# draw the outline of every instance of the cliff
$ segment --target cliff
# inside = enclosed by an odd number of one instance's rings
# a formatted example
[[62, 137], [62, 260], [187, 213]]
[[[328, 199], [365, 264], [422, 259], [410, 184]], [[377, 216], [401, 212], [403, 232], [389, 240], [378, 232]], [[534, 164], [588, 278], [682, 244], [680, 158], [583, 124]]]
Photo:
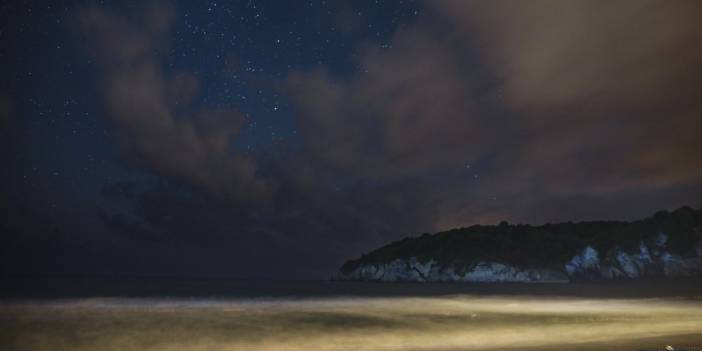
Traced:
[[644, 277], [667, 277], [702, 276], [702, 209], [683, 207], [672, 212], [661, 211], [648, 218], [632, 222], [607, 221], [549, 224], [539, 226], [523, 225], [509, 225], [505, 221], [496, 226], [474, 226], [404, 239], [387, 245], [357, 259], [346, 262], [333, 278], [337, 280], [444, 282], [565, 282], [577, 280], [633, 279]]

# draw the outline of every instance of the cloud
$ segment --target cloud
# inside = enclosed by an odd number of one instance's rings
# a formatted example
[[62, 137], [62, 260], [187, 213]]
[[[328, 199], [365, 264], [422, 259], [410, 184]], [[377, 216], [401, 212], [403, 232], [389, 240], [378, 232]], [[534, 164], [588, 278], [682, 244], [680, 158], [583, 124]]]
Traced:
[[[95, 8], [84, 9], [79, 15], [82, 33], [88, 38], [99, 66], [106, 116], [113, 128], [122, 157], [134, 165], [152, 172], [162, 178], [155, 184], [117, 184], [103, 192], [107, 203], [115, 203], [99, 210], [99, 219], [108, 233], [125, 246], [163, 247], [164, 255], [176, 255], [187, 270], [209, 269], [207, 274], [246, 276], [276, 276], [316, 277], [327, 276], [349, 257], [406, 234], [430, 229], [434, 214], [427, 187], [414, 183], [411, 190], [402, 179], [389, 183], [374, 183], [356, 177], [367, 174], [390, 175], [396, 172], [388, 168], [375, 170], [381, 159], [365, 162], [363, 154], [354, 154], [354, 159], [335, 164], [316, 151], [304, 150], [282, 159], [237, 154], [229, 146], [242, 129], [243, 116], [236, 110], [203, 110], [196, 102], [201, 83], [192, 72], [167, 72], [161, 62], [169, 49], [170, 28], [176, 13], [168, 4], [151, 4], [140, 16], [128, 17]], [[333, 131], [327, 127], [308, 125], [306, 140], [329, 140], [324, 133]], [[393, 153], [401, 156], [412, 143], [403, 140], [404, 135], [393, 135]], [[412, 159], [398, 160], [402, 167], [413, 168]], [[134, 255], [148, 261], [140, 248]], [[358, 130], [356, 137], [361, 137], [363, 130]], [[332, 141], [337, 148], [342, 141]], [[219, 268], [211, 268], [216, 260]]]
[[495, 127], [476, 103], [475, 82], [463, 66], [460, 57], [453, 55], [449, 43], [434, 33], [420, 30], [403, 30], [394, 37], [392, 50], [366, 46], [359, 55], [358, 74], [349, 81], [336, 80], [323, 70], [293, 73], [288, 82], [288, 90], [298, 107], [300, 127], [310, 151], [320, 160], [331, 166], [370, 179], [396, 178], [422, 174], [428, 170], [449, 165], [459, 166], [476, 158], [478, 146], [490, 144], [481, 132]]
[[610, 190], [626, 186], [665, 186], [672, 183], [697, 182], [702, 178], [702, 160], [696, 150], [702, 149], [702, 140], [697, 136], [702, 129], [702, 95], [697, 83], [702, 77], [702, 48], [695, 44], [702, 36], [702, 25], [696, 15], [702, 8], [699, 3], [690, 1], [669, 2], [659, 1], [580, 1], [562, 2], [543, 0], [525, 3], [502, 1], [488, 3], [471, 1], [464, 2], [442, 1], [439, 6], [441, 13], [452, 20], [455, 31], [465, 36], [467, 44], [480, 47], [482, 60], [503, 89], [505, 105], [519, 113], [522, 132], [525, 136], [522, 156], [523, 166], [533, 165], [551, 172], [560, 172], [553, 181], [566, 187], [573, 187], [590, 179], [599, 179], [593, 190]]
[[[702, 26], [695, 15], [701, 11], [697, 2], [626, 1], [604, 2], [581, 1], [565, 2], [548, 1], [518, 2], [439, 1], [430, 3], [423, 17], [414, 26], [397, 29], [389, 51], [368, 45], [360, 51], [357, 74], [350, 79], [335, 78], [324, 70], [292, 73], [288, 88], [299, 112], [298, 117], [309, 153], [322, 163], [364, 179], [382, 181], [420, 179], [429, 184], [431, 198], [438, 198], [437, 228], [502, 216], [527, 220], [579, 218], [603, 213], [586, 210], [590, 204], [621, 200], [620, 206], [638, 209], [640, 216], [657, 208], [698, 201], [702, 176], [702, 137], [702, 93], [696, 83], [702, 79], [702, 51], [696, 43], [702, 36]], [[406, 182], [409, 190], [419, 182]], [[467, 163], [474, 168], [460, 172]], [[613, 211], [629, 217], [626, 210]]]
[[684, 89], [692, 87], [695, 68], [702, 58], [702, 49], [694, 44], [702, 29], [696, 15], [701, 9], [699, 3], [691, 1], [668, 2], [660, 1], [581, 1], [561, 2], [549, 0], [540, 0], [527, 3], [500, 1], [489, 3], [473, 1], [440, 1], [443, 13], [454, 21], [457, 31], [463, 31], [485, 54], [484, 62], [494, 68], [496, 76], [505, 81], [506, 94], [513, 105], [546, 108], [551, 108], [578, 101], [586, 101], [609, 104], [655, 103], [651, 95], [655, 91], [660, 99], [684, 95]]
[[106, 116], [113, 125], [123, 158], [164, 178], [168, 186], [159, 185], [117, 192], [135, 206], [129, 212], [105, 211], [100, 215], [110, 231], [127, 233], [126, 240], [171, 241], [188, 247], [185, 262], [202, 262], [203, 269], [220, 260], [222, 273], [265, 270], [265, 275], [318, 277], [332, 272], [344, 259], [403, 236], [452, 227], [503, 220], [527, 222], [641, 217], [661, 208], [698, 205], [702, 194], [701, 130], [702, 95], [694, 83], [700, 80], [700, 49], [694, 45], [701, 32], [693, 17], [695, 3], [621, 2], [436, 2], [429, 3], [423, 16], [397, 30], [388, 49], [369, 42], [358, 46], [355, 75], [338, 77], [325, 68], [291, 72], [283, 90], [292, 103], [303, 146], [280, 158], [241, 155], [229, 146], [242, 130], [243, 117], [238, 111], [202, 109], [196, 101], [201, 83], [193, 72], [167, 72], [161, 62], [167, 52], [175, 11], [166, 4], [153, 4], [134, 19], [93, 8], [82, 11], [79, 19], [100, 65]]
[[264, 202], [273, 195], [276, 185], [272, 180], [259, 177], [255, 160], [233, 152], [230, 143], [240, 132], [244, 119], [240, 112], [233, 110], [200, 108], [191, 104], [199, 88], [199, 81], [191, 72], [166, 73], [159, 60], [168, 49], [168, 35], [175, 16], [174, 8], [164, 3], [153, 3], [147, 6], [141, 17], [133, 19], [107, 13], [96, 7], [84, 10], [80, 15], [80, 21], [85, 34], [93, 43], [94, 53], [102, 67], [102, 84], [107, 116], [114, 126], [124, 157], [135, 164], [167, 177], [171, 177], [208, 190], [212, 193], [255, 204]]

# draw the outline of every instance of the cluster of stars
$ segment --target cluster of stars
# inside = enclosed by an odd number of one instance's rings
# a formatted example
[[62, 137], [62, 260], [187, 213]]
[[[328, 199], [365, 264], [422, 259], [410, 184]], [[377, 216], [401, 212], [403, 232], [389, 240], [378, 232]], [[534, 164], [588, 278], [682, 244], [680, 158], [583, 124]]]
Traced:
[[[357, 47], [373, 42], [385, 50], [392, 50], [392, 36], [401, 21], [411, 21], [419, 12], [418, 4], [413, 1], [388, 2], [373, 0], [350, 5], [325, 1], [309, 1], [307, 6], [291, 3], [259, 3], [253, 0], [199, 3], [174, 0], [176, 16], [168, 35], [170, 42], [167, 51], [155, 54], [165, 73], [189, 72], [197, 76], [200, 83], [199, 95], [193, 102], [204, 108], [225, 108], [237, 110], [246, 116], [245, 126], [233, 146], [245, 152], [280, 152], [282, 145], [300, 145], [294, 110], [281, 89], [291, 72], [313, 70], [322, 67], [338, 77], [346, 77], [363, 69], [355, 66]], [[91, 188], [74, 180], [81, 174], [90, 174], [94, 180], [93, 192], [97, 193], [105, 181], [133, 177], [136, 171], [114, 161], [120, 159], [110, 134], [112, 127], [106, 117], [100, 92], [100, 70], [70, 23], [84, 7], [65, 4], [48, 4], [43, 7], [24, 4], [11, 7], [7, 14], [16, 22], [1, 34], [6, 38], [22, 38], [23, 42], [5, 46], [0, 52], [0, 57], [7, 67], [16, 67], [10, 74], [12, 83], [25, 98], [18, 100], [18, 112], [25, 116], [22, 123], [33, 126], [25, 137], [35, 141], [34, 154], [22, 155], [25, 172], [20, 178], [38, 188], [57, 187], [55, 191], [87, 191]], [[99, 0], [95, 5], [108, 12], [128, 14], [138, 10], [138, 4], [107, 3]], [[20, 57], [25, 58], [22, 62], [7, 62]], [[343, 23], [342, 18], [351, 18], [351, 22]], [[88, 149], [81, 145], [94, 145]]]

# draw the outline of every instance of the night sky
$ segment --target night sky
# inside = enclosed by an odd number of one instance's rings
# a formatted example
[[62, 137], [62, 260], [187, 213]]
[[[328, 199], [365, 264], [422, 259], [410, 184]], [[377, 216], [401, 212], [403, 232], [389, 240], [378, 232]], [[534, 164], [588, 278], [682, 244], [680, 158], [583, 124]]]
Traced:
[[698, 1], [272, 1], [7, 1], [0, 4], [0, 274], [139, 275], [297, 279], [327, 279], [346, 260], [402, 237], [475, 224], [524, 223], [641, 218], [660, 210], [702, 203], [702, 2]]

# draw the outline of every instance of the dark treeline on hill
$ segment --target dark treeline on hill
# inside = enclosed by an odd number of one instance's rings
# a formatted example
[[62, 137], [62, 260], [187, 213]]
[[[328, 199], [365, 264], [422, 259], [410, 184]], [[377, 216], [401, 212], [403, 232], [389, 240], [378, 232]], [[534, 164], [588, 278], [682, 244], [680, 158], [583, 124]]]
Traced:
[[667, 247], [669, 251], [684, 257], [696, 256], [696, 245], [702, 238], [702, 209], [696, 209], [686, 206], [673, 211], [660, 211], [650, 217], [632, 222], [618, 221], [594, 221], [573, 223], [569, 222], [536, 226], [523, 224], [513, 225], [503, 222], [498, 225], [478, 225], [450, 230], [433, 234], [425, 233], [418, 237], [410, 237], [389, 244], [362, 256], [358, 259], [346, 262], [341, 268], [341, 273], [348, 274], [363, 264], [378, 264], [387, 263], [397, 259], [417, 258], [421, 262], [435, 260], [441, 265], [468, 266], [480, 260], [499, 261], [522, 267], [559, 268], [586, 246], [591, 246], [599, 252], [607, 252], [616, 247], [625, 251], [637, 251], [640, 243], [653, 241], [659, 233], [664, 233], [668, 236]]

